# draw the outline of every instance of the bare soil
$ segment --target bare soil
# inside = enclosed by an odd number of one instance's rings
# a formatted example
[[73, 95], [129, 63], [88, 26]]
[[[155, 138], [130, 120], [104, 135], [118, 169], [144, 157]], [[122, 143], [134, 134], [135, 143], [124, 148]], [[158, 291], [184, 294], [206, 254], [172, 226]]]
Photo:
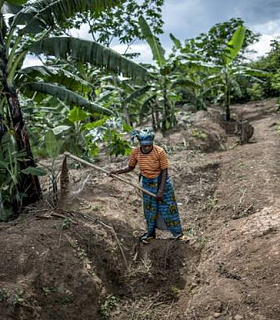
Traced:
[[[213, 113], [199, 115], [192, 125], [175, 131], [156, 141], [168, 151], [171, 166], [170, 173], [174, 183], [183, 227], [192, 240], [188, 243], [174, 242], [168, 233], [159, 232], [157, 239], [147, 246], [140, 244], [137, 239], [145, 230], [140, 192], [105, 175], [87, 168], [70, 169], [71, 189], [69, 195], [59, 209], [52, 209], [46, 200], [34, 207], [30, 208], [16, 220], [0, 224], [0, 320], [57, 320], [129, 319], [142, 320], [172, 319], [183, 320], [211, 319], [228, 320], [280, 320], [280, 247], [279, 241], [280, 227], [280, 171], [279, 167], [280, 149], [280, 137], [276, 130], [280, 115], [276, 111], [275, 100], [233, 106], [235, 113], [251, 122], [255, 130], [251, 143], [240, 146], [236, 136], [227, 135]], [[111, 163], [104, 159], [97, 163], [107, 169], [119, 168], [126, 165], [127, 159], [120, 159]], [[129, 180], [137, 182], [137, 172], [125, 176]]]

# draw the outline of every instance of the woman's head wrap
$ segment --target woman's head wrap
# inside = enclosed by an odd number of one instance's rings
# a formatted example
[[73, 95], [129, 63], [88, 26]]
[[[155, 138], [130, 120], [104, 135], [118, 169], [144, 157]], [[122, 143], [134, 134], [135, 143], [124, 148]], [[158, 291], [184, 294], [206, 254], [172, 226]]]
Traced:
[[131, 139], [133, 143], [135, 137], [137, 138], [140, 143], [140, 145], [152, 145], [155, 136], [153, 130], [150, 128], [146, 128], [141, 130], [136, 130], [132, 131], [131, 135], [132, 137]]

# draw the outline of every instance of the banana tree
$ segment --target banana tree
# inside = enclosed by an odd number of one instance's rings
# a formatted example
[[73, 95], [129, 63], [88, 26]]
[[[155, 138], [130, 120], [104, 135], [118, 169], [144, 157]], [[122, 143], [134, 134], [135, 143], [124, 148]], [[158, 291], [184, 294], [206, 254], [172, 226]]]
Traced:
[[222, 72], [224, 80], [223, 79], [224, 87], [224, 102], [225, 118], [226, 122], [230, 120], [230, 103], [231, 89], [236, 82], [234, 82], [234, 68], [232, 64], [234, 60], [238, 55], [242, 47], [245, 37], [246, 28], [242, 26], [238, 26], [227, 46], [224, 53], [223, 68]]
[[146, 40], [150, 47], [153, 55], [153, 59], [157, 66], [153, 73], [154, 79], [150, 93], [151, 93], [147, 100], [146, 99], [145, 105], [149, 105], [150, 103], [155, 104], [155, 108], [160, 110], [162, 114], [162, 119], [154, 121], [156, 122], [160, 122], [159, 128], [164, 132], [170, 129], [176, 125], [175, 106], [176, 97], [174, 96], [175, 94], [171, 89], [172, 61], [168, 61], [165, 57], [165, 51], [161, 45], [159, 39], [154, 36], [150, 28], [145, 19], [141, 16], [139, 19], [139, 21], [144, 39]]
[[[185, 101], [192, 104], [198, 109], [206, 109], [206, 105], [205, 101], [207, 96], [211, 90], [215, 90], [219, 85], [213, 82], [213, 73], [221, 69], [221, 68], [209, 63], [204, 62], [202, 55], [193, 52], [187, 48], [183, 48], [181, 43], [173, 34], [169, 35], [175, 46], [173, 52], [167, 60], [164, 55], [164, 50], [161, 46], [157, 38], [153, 35], [144, 19], [141, 16], [140, 21], [143, 35], [149, 44], [153, 54], [153, 58], [157, 65], [153, 74], [156, 81], [152, 81], [150, 93], [144, 102], [141, 114], [149, 112], [152, 115], [153, 127], [160, 127], [162, 131], [166, 131], [176, 125], [175, 108], [176, 104], [184, 102]], [[162, 119], [158, 119], [157, 109], [162, 112]]]
[[[19, 76], [23, 62], [28, 53], [34, 53], [38, 55], [54, 56], [63, 60], [69, 59], [86, 64], [91, 64], [131, 78], [135, 80], [143, 80], [148, 78], [148, 72], [142, 67], [108, 48], [104, 47], [96, 42], [66, 37], [51, 37], [57, 26], [63, 27], [69, 18], [74, 17], [76, 13], [90, 10], [99, 12], [120, 4], [123, 0], [89, 0], [85, 1], [75, 0], [39, 0], [35, 2], [27, 2], [23, 0], [0, 0], [0, 112], [4, 118], [3, 122], [14, 133], [18, 151], [26, 150], [26, 161], [21, 162], [22, 169], [35, 166], [28, 135], [23, 117], [18, 95], [19, 92], [38, 92], [54, 96], [70, 105], [80, 106], [90, 112], [96, 112], [111, 114], [110, 110], [102, 108], [91, 101], [59, 84], [57, 79], [56, 83], [37, 82], [21, 83], [17, 80]], [[20, 187], [21, 191], [27, 193], [28, 202], [33, 202], [39, 199], [41, 193], [38, 178], [32, 174], [21, 180]], [[6, 12], [12, 14], [11, 18], [4, 17]]]
[[249, 78], [259, 82], [262, 81], [258, 77], [263, 77], [267, 76], [267, 73], [260, 70], [256, 70], [245, 66], [241, 66], [234, 63], [238, 56], [242, 48], [245, 38], [246, 28], [242, 25], [238, 26], [231, 39], [228, 43], [224, 53], [223, 65], [220, 65], [221, 71], [215, 76], [218, 78], [220, 77], [223, 88], [223, 96], [224, 104], [223, 102], [224, 109], [225, 121], [230, 121], [231, 117], [230, 113], [231, 95], [233, 91], [239, 96], [241, 96], [241, 90], [239, 85], [238, 80], [244, 78]]
[[109, 103], [113, 105], [115, 112], [122, 115], [126, 125], [131, 126], [138, 118], [139, 109], [141, 106], [140, 100], [143, 95], [150, 90], [151, 85], [141, 86], [131, 83], [130, 79], [112, 75], [109, 76], [101, 78], [100, 90], [101, 88], [101, 96], [96, 100], [101, 104], [105, 101], [105, 107]]
[[207, 110], [207, 102], [211, 101], [214, 92], [217, 92], [221, 88], [221, 84], [217, 83], [216, 80], [217, 76], [215, 74], [221, 70], [221, 68], [210, 63], [204, 62], [201, 54], [191, 52], [191, 51], [181, 47], [179, 40], [171, 36], [172, 39], [175, 45], [180, 51], [178, 55], [176, 55], [176, 68], [174, 72], [174, 80], [171, 87], [177, 92], [179, 92], [182, 96], [182, 102], [186, 102], [191, 104], [198, 110]]
[[[199, 37], [195, 39], [187, 40], [184, 45], [173, 35], [170, 36], [174, 44], [173, 53], [177, 58], [178, 63], [177, 72], [178, 76], [174, 86], [174, 90], [178, 90], [182, 93], [183, 99], [184, 97], [198, 108], [206, 108], [206, 102], [215, 103], [222, 101], [225, 113], [225, 120], [230, 120], [230, 99], [233, 92], [238, 96], [242, 95], [241, 89], [239, 83], [243, 78], [247, 78], [251, 80], [260, 81], [259, 77], [267, 76], [264, 72], [240, 65], [238, 59], [245, 43], [253, 41], [254, 37], [251, 31], [246, 29], [241, 24], [235, 30], [232, 36], [230, 36], [232, 28], [229, 28], [227, 32], [230, 33], [225, 37], [230, 39], [227, 44], [226, 48], [222, 50], [222, 48], [216, 44], [225, 40], [212, 38], [209, 35], [209, 40], [204, 39], [202, 43]], [[217, 50], [207, 50], [212, 46], [211, 39], [217, 43], [212, 47]], [[226, 32], [222, 25], [221, 31]], [[212, 28], [210, 33], [214, 32], [215, 28]], [[218, 59], [216, 56], [219, 51]]]

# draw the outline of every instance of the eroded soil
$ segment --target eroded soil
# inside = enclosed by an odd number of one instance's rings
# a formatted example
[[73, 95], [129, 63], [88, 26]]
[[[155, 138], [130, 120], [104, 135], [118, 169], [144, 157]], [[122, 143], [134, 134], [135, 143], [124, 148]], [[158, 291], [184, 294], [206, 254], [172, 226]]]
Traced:
[[[192, 239], [190, 243], [180, 243], [173, 241], [168, 233], [160, 232], [157, 239], [147, 246], [140, 245], [137, 238], [145, 231], [140, 191], [89, 168], [70, 169], [71, 191], [59, 209], [52, 210], [46, 201], [28, 210], [16, 220], [0, 225], [0, 320], [20, 319], [52, 320], [133, 319], [137, 320], [178, 319], [276, 320], [280, 319], [280, 246], [279, 242], [280, 224], [280, 170], [278, 165], [280, 153], [280, 137], [276, 130], [280, 115], [275, 112], [275, 100], [233, 107], [235, 112], [251, 122], [256, 132], [250, 144], [239, 146], [237, 137], [227, 136], [217, 120], [204, 114], [190, 127], [182, 128], [157, 141], [168, 151], [171, 166], [170, 173], [175, 187], [183, 228]], [[125, 167], [127, 159], [110, 162], [103, 160], [97, 163], [107, 169]], [[137, 172], [125, 176], [129, 180], [137, 182]]]

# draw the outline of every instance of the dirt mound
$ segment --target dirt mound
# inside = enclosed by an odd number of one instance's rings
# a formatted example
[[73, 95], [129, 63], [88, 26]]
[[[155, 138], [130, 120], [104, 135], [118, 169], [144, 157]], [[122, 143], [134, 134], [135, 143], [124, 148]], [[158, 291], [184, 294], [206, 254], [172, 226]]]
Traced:
[[195, 115], [189, 116], [190, 119], [185, 126], [181, 125], [178, 129], [174, 129], [166, 134], [164, 139], [161, 139], [160, 143], [172, 146], [175, 150], [179, 151], [183, 149], [188, 149], [197, 150], [208, 153], [216, 151], [221, 151], [225, 149], [225, 143], [227, 139], [225, 130], [221, 124], [220, 117], [220, 110], [216, 110], [215, 115], [214, 112], [198, 111]]
[[[180, 243], [169, 240], [157, 240], [146, 249], [139, 245], [129, 225], [125, 225], [119, 221], [108, 221], [103, 217], [102, 221], [96, 216], [72, 212], [67, 212], [60, 213], [55, 211], [46, 215], [39, 214], [23, 216], [15, 223], [10, 223], [2, 227], [0, 239], [1, 243], [0, 253], [3, 258], [0, 263], [1, 276], [0, 285], [0, 307], [1, 319], [107, 319], [110, 313], [112, 319], [130, 319], [130, 307], [128, 303], [134, 304], [136, 298], [144, 303], [148, 293], [157, 297], [157, 303], [167, 304], [176, 298], [177, 293], [185, 287], [188, 272], [193, 272], [192, 267], [198, 260], [198, 252], [184, 243]], [[128, 312], [126, 317], [123, 310]], [[137, 312], [144, 312], [140, 308]]]
[[39, 214], [33, 215], [29, 213], [28, 217], [22, 216], [19, 221], [2, 226], [0, 237], [1, 244], [0, 253], [2, 258], [0, 264], [1, 275], [0, 286], [0, 309], [1, 319], [88, 319], [100, 316], [102, 301], [105, 301], [108, 292], [114, 292], [126, 267], [126, 256], [130, 255], [134, 243], [132, 233], [129, 233], [129, 226], [121, 225], [119, 221], [117, 226], [122, 227], [122, 236], [130, 239], [131, 246], [121, 250], [118, 244], [119, 240], [116, 235], [119, 230], [106, 227], [104, 223], [91, 218], [88, 222], [85, 218], [69, 214], [64, 216], [56, 212], [45, 215]]

